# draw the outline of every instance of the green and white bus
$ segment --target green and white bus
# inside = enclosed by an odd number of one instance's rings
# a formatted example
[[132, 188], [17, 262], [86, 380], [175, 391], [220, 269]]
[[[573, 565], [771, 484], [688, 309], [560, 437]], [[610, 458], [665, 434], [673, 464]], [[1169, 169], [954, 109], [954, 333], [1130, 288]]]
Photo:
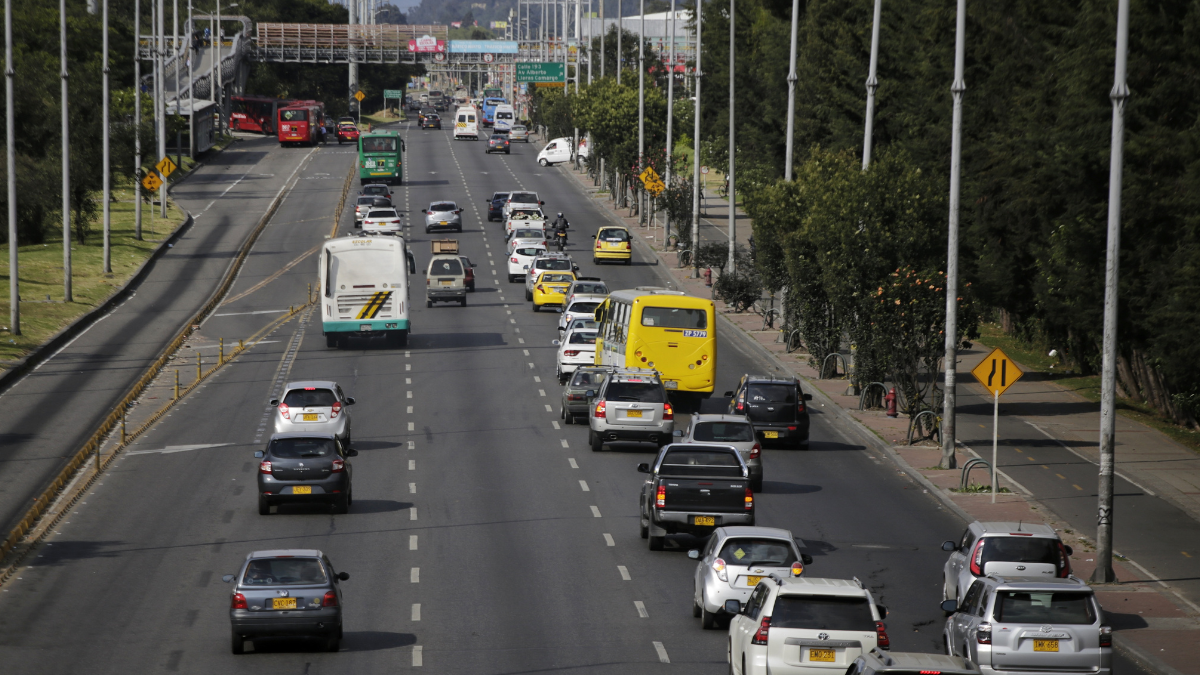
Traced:
[[361, 184], [376, 183], [403, 184], [403, 160], [404, 142], [397, 131], [384, 130], [361, 133], [359, 138], [358, 151], [358, 164]]

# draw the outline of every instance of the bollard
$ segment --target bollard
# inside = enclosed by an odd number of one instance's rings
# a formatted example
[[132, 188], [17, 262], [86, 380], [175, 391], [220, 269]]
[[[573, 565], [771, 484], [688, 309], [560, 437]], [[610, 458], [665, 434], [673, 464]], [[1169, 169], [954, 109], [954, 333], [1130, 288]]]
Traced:
[[201, 356], [197, 351], [197, 371], [196, 382], [199, 382], [202, 376], [202, 365]]
[[295, 312], [295, 310], [294, 305], [289, 305], [289, 315], [294, 314]]
[[178, 401], [179, 397], [179, 390], [180, 386], [179, 379], [179, 371], [177, 368], [175, 371], [174, 400]]
[[121, 429], [121, 444], [124, 446], [127, 440], [126, 423], [127, 407], [123, 404], [122, 408]]
[[238, 345], [238, 349], [239, 353], [244, 350], [244, 343], [243, 339], [239, 339]]
[[308, 287], [306, 295], [308, 302], [312, 302], [311, 289], [311, 283], [308, 283], [307, 287]]
[[224, 358], [223, 341], [223, 337], [219, 339], [219, 352], [218, 365], [223, 364], [225, 360]]

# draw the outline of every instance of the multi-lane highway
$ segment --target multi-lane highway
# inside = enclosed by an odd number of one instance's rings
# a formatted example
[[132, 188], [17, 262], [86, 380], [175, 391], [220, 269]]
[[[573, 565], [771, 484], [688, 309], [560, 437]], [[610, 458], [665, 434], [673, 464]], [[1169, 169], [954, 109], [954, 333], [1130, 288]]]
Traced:
[[[461, 251], [477, 263], [477, 289], [468, 306], [423, 307], [421, 273], [413, 275], [413, 333], [405, 350], [358, 344], [344, 350], [326, 349], [318, 322], [303, 314], [221, 371], [125, 453], [0, 592], [0, 659], [5, 673], [139, 673], [143, 672], [380, 673], [420, 668], [440, 673], [579, 673], [725, 672], [725, 631], [703, 631], [690, 613], [693, 563], [684, 554], [697, 541], [672, 537], [667, 551], [651, 553], [637, 533], [637, 498], [642, 478], [634, 466], [651, 458], [651, 446], [625, 446], [594, 454], [586, 444], [586, 427], [561, 425], [554, 369], [556, 315], [531, 312], [520, 285], [506, 282], [501, 226], [486, 221], [485, 200], [495, 191], [517, 188], [539, 191], [549, 212], [564, 211], [572, 222], [572, 247], [584, 274], [603, 277], [613, 289], [665, 283], [665, 274], [639, 249], [631, 267], [591, 265], [589, 236], [605, 217], [560, 169], [537, 167], [535, 145], [515, 144], [512, 156], [484, 156], [484, 143], [453, 142], [450, 130], [423, 132], [406, 126], [408, 179], [394, 197], [408, 219], [419, 271], [430, 255], [420, 210], [434, 199], [453, 199], [465, 206]], [[807, 575], [861, 579], [890, 610], [889, 633], [895, 650], [940, 651], [942, 540], [958, 536], [964, 524], [881, 455], [864, 448], [816, 407], [809, 452], [765, 450], [765, 491], [758, 497], [758, 524], [789, 528], [815, 558]], [[256, 512], [254, 454], [270, 435], [268, 399], [288, 379], [334, 379], [358, 402], [354, 407], [354, 504], [345, 516], [320, 508], [286, 507], [267, 517]], [[299, 181], [256, 246], [227, 303], [199, 331], [205, 340], [244, 338], [302, 299], [315, 274], [313, 251], [325, 238], [354, 152], [333, 145], [291, 154]], [[228, 588], [222, 581], [252, 549], [319, 548], [350, 578], [344, 588], [345, 637], [341, 654], [298, 642], [259, 643], [258, 651], [235, 657], [229, 651]], [[771, 368], [727, 334], [719, 339], [719, 392], [731, 388], [741, 374]], [[339, 222], [342, 233], [352, 231], [352, 203]], [[199, 213], [207, 199], [184, 203]]]

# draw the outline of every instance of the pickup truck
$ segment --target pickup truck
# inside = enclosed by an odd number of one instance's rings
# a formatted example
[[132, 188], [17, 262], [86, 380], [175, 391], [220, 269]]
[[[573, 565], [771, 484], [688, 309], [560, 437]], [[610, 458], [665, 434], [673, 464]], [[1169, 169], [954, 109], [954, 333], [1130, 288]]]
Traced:
[[663, 447], [653, 463], [640, 463], [636, 470], [649, 475], [641, 490], [639, 507], [641, 537], [648, 540], [650, 550], [662, 550], [666, 534], [687, 533], [702, 537], [708, 535], [717, 527], [733, 525], [753, 526], [755, 522], [753, 493], [750, 488], [749, 471], [736, 448], [732, 446], [712, 444], [687, 444], [675, 443]]

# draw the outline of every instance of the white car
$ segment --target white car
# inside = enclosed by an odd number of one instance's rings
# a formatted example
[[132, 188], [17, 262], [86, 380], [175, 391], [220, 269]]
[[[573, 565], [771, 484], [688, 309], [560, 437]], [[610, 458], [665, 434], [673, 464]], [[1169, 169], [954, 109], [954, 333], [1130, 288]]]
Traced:
[[517, 230], [514, 237], [507, 242], [507, 251], [510, 255], [515, 249], [520, 248], [534, 246], [548, 247], [548, 243], [544, 237], [539, 234], [537, 230]]
[[578, 318], [594, 318], [596, 308], [606, 299], [607, 295], [584, 295], [580, 294], [573, 297], [568, 296], [564, 303], [564, 311], [559, 315], [558, 328], [560, 333], [564, 332], [571, 321]]
[[547, 250], [544, 242], [519, 246], [510, 251], [508, 258], [508, 277], [510, 284], [521, 280], [527, 273], [530, 266], [536, 258], [545, 254]]
[[531, 302], [534, 283], [540, 274], [545, 271], [568, 271], [573, 272], [579, 268], [569, 257], [562, 253], [554, 252], [549, 252], [535, 258], [531, 264], [525, 278], [525, 299]]
[[363, 234], [370, 235], [399, 235], [402, 231], [402, 216], [393, 208], [372, 208], [364, 218], [361, 225]]
[[510, 212], [515, 209], [529, 209], [540, 210], [540, 207], [544, 205], [544, 201], [540, 200], [536, 192], [514, 191], [509, 194], [509, 196], [502, 209], [503, 220], [508, 220]]
[[690, 550], [687, 555], [698, 562], [694, 575], [693, 616], [701, 618], [702, 628], [711, 629], [716, 626], [728, 599], [735, 599], [744, 604], [763, 576], [773, 574], [785, 578], [802, 576], [805, 566], [812, 563], [812, 557], [800, 552], [797, 543], [790, 531], [776, 528], [749, 526], [728, 526], [715, 529], [702, 550]]
[[597, 333], [596, 329], [579, 329], [568, 332], [561, 340], [553, 340], [552, 344], [559, 347], [557, 357], [557, 375], [559, 384], [565, 384], [570, 374], [581, 366], [593, 365], [595, 358], [595, 344]]
[[890, 643], [882, 620], [886, 615], [886, 608], [876, 605], [872, 595], [857, 579], [850, 580], [801, 577], [784, 579], [776, 574], [762, 578], [744, 605], [737, 599], [728, 599], [723, 609], [732, 616], [728, 632], [730, 674], [739, 675], [841, 675], [861, 655], [876, 649], [889, 649]]
[[514, 236], [514, 232], [519, 229], [533, 229], [540, 230], [544, 233], [546, 221], [546, 215], [538, 208], [511, 209], [504, 220], [505, 224], [505, 236], [506, 240]]

